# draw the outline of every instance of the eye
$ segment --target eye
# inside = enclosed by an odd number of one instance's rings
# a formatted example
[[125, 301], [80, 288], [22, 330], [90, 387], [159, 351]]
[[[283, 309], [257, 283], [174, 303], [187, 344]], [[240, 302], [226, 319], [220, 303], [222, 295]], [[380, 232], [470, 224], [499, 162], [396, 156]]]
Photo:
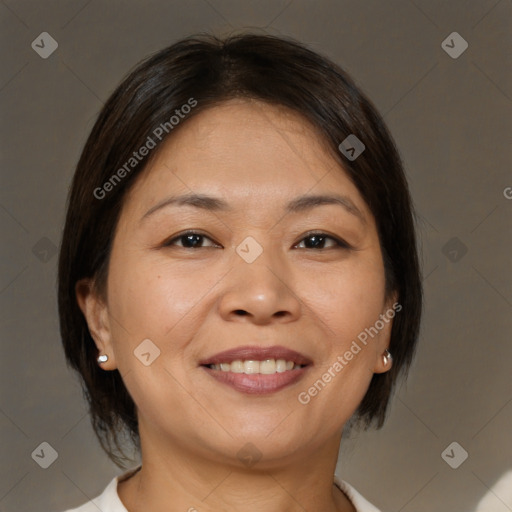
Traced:
[[[175, 246], [190, 249], [194, 249], [208, 247], [221, 247], [213, 241], [210, 237], [200, 232], [190, 230], [173, 237], [162, 245], [166, 247]], [[320, 249], [320, 250], [336, 248], [350, 249], [352, 247], [343, 240], [322, 232], [312, 232], [305, 237], [295, 246], [307, 249]], [[203, 243], [208, 240], [210, 243], [206, 245]]]
[[[352, 247], [343, 240], [329, 235], [325, 233], [319, 232], [313, 232], [304, 237], [297, 246], [301, 245], [305, 241], [307, 241], [304, 248], [309, 249], [319, 249], [340, 248], [349, 249]], [[330, 246], [326, 247], [326, 242], [330, 240]]]
[[[165, 242], [164, 242], [163, 246], [167, 247], [170, 246], [176, 246], [191, 249], [206, 247], [220, 247], [212, 241], [209, 237], [199, 232], [193, 231], [188, 231], [183, 233], [182, 233]], [[201, 243], [208, 239], [213, 244], [205, 246]]]

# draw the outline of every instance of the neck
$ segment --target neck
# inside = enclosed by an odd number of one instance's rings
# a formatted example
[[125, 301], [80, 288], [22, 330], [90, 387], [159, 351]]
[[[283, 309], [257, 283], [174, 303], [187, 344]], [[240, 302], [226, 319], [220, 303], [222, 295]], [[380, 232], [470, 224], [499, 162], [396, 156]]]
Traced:
[[118, 484], [119, 497], [129, 512], [170, 512], [179, 511], [200, 512], [226, 511], [263, 512], [355, 512], [355, 508], [333, 481], [341, 435], [338, 435], [323, 446], [297, 453], [287, 461], [259, 462], [247, 467], [192, 452], [178, 443], [167, 444], [165, 451], [157, 444], [141, 442], [142, 454], [142, 468], [130, 478]]

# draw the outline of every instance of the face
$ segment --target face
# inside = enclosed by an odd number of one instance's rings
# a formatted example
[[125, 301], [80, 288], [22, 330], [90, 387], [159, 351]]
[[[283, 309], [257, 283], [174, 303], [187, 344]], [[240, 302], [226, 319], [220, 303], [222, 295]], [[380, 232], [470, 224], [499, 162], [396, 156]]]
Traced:
[[[313, 453], [336, 438], [365, 395], [373, 373], [387, 371], [381, 356], [388, 344], [392, 321], [387, 313], [394, 300], [386, 301], [384, 267], [374, 218], [358, 191], [312, 127], [294, 112], [254, 101], [233, 100], [192, 117], [167, 142], [138, 179], [125, 200], [112, 247], [105, 301], [88, 291], [78, 293], [79, 301], [99, 350], [110, 355], [102, 370], [119, 370], [138, 411], [141, 439], [159, 446], [187, 450], [213, 460], [237, 460], [238, 451], [250, 441], [268, 463]], [[287, 371], [280, 359], [308, 365]], [[184, 195], [209, 196], [184, 200], [169, 200]], [[222, 369], [208, 368], [205, 363], [219, 364], [224, 360]], [[242, 347], [241, 353], [214, 355]], [[312, 196], [328, 196], [332, 199], [307, 200]], [[243, 361], [267, 360], [264, 364], [257, 364]]]

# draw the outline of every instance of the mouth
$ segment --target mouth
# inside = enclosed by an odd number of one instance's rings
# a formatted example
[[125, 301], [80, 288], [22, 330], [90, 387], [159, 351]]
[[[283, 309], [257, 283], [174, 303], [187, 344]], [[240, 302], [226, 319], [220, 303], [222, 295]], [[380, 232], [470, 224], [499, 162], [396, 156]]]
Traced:
[[298, 381], [313, 363], [309, 358], [297, 352], [281, 346], [265, 347], [257, 347], [245, 346], [219, 353], [200, 362], [200, 366], [213, 378], [217, 381], [227, 385], [242, 393], [255, 394], [266, 394], [278, 391]]

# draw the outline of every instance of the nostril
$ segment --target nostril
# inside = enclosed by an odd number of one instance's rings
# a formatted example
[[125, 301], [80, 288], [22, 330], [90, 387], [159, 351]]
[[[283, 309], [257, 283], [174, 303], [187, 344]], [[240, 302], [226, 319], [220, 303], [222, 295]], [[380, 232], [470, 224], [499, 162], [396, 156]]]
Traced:
[[243, 316], [247, 314], [247, 312], [243, 310], [235, 310], [234, 313], [238, 315]]

